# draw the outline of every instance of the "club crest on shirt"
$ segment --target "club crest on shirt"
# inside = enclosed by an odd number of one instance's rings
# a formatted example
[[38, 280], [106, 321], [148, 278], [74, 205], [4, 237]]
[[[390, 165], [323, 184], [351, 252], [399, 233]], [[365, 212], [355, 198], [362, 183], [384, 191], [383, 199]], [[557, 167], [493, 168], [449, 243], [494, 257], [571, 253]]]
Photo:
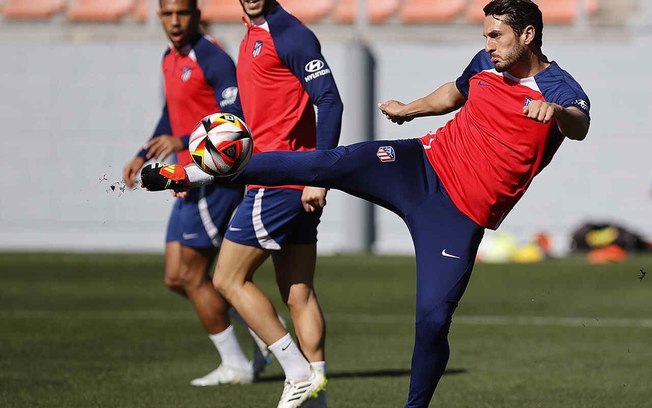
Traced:
[[395, 152], [392, 146], [380, 146], [376, 154], [377, 156], [381, 162], [394, 162], [396, 157]]
[[252, 52], [252, 56], [255, 58], [256, 57], [261, 53], [263, 45], [263, 41], [259, 40], [257, 40], [254, 45]]
[[181, 78], [184, 82], [186, 82], [191, 78], [192, 72], [192, 68], [188, 66], [184, 66], [182, 69]]
[[524, 103], [523, 107], [529, 106], [529, 105], [533, 100], [532, 98], [528, 97], [526, 97]]

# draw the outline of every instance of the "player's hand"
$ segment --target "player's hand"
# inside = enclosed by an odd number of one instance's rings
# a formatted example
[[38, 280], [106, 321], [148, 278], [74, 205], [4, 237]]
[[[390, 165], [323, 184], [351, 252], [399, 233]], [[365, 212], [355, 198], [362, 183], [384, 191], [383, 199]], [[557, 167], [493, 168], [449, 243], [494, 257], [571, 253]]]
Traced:
[[144, 147], [148, 150], [146, 158], [150, 159], [154, 158], [158, 160], [164, 160], [170, 153], [179, 151], [183, 149], [183, 144], [180, 138], [177, 138], [170, 135], [160, 135], [147, 142]]
[[144, 165], [145, 161], [142, 157], [138, 156], [133, 159], [123, 167], [123, 180], [128, 188], [133, 189], [135, 185], [135, 179], [140, 169]]
[[405, 104], [401, 102], [394, 100], [389, 100], [378, 104], [377, 106], [385, 116], [389, 120], [400, 125], [406, 122], [408, 122], [413, 119], [407, 116], [403, 111]]
[[186, 198], [189, 194], [189, 192], [187, 191], [179, 191], [171, 190], [171, 193], [173, 197], [178, 198]]
[[558, 112], [562, 111], [563, 109], [560, 105], [540, 100], [532, 100], [528, 105], [523, 107], [523, 113], [529, 118], [542, 123], [546, 124], [552, 120]]
[[305, 186], [303, 191], [301, 199], [303, 206], [305, 211], [311, 213], [316, 211], [322, 208], [326, 205], [326, 200], [327, 190], [326, 188]]

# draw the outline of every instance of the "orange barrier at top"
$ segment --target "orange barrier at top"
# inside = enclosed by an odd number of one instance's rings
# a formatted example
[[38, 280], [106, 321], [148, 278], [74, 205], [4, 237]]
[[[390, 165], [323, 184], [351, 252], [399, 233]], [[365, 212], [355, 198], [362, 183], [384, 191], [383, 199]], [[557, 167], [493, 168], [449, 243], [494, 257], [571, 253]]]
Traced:
[[48, 19], [54, 15], [61, 12], [65, 9], [66, 4], [66, 0], [5, 0], [4, 4], [2, 7], [2, 14], [4, 18], [15, 20], [39, 20]]
[[465, 6], [466, 0], [405, 0], [400, 11], [399, 16], [400, 20], [405, 23], [440, 23], [449, 22], [460, 16]]
[[[367, 0], [367, 12], [369, 21], [373, 23], [379, 23], [384, 22], [397, 13], [398, 10], [401, 4], [400, 0]], [[356, 20], [357, 16], [358, 4], [357, 0], [339, 0], [335, 8], [332, 16], [334, 20], [340, 23], [351, 23]]]
[[133, 11], [136, 5], [135, 0], [76, 0], [68, 11], [67, 16], [70, 21], [81, 22], [109, 22], [118, 21]]
[[300, 20], [305, 23], [309, 23], [316, 22], [322, 19], [332, 11], [335, 4], [334, 0], [312, 0], [308, 1], [304, 0], [280, 0], [279, 2], [283, 7]]

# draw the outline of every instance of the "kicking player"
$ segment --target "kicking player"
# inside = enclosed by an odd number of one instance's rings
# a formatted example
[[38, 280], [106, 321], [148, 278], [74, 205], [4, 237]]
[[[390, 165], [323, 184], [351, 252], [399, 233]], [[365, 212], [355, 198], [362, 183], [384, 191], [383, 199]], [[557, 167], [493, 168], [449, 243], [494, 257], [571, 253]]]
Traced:
[[[179, 164], [185, 165], [191, 162], [188, 150], [189, 135], [202, 117], [221, 110], [242, 117], [234, 62], [212, 38], [202, 34], [200, 27], [200, 11], [195, 0], [160, 0], [159, 19], [171, 43], [164, 55], [162, 65], [165, 90], [165, 106], [152, 138], [138, 154], [124, 167], [123, 178], [128, 187], [133, 187], [134, 178], [147, 159], [166, 157], [169, 153], [175, 153]], [[209, 272], [231, 217], [243, 197], [243, 186], [207, 186], [192, 191], [186, 198], [177, 198], [170, 216], [166, 235], [165, 256], [165, 285], [173, 291], [189, 299], [221, 358], [221, 365], [208, 375], [191, 381], [191, 385], [200, 386], [230, 383], [251, 383], [254, 378], [254, 367], [240, 347], [227, 313], [228, 305], [212, 284]], [[257, 368], [262, 369], [262, 360]]]
[[[406, 222], [414, 243], [417, 263], [416, 328], [407, 408], [428, 407], [449, 358], [448, 332], [454, 311], [469, 281], [477, 250], [485, 229], [496, 229], [522, 196], [536, 175], [547, 166], [564, 139], [583, 140], [587, 134], [590, 122], [588, 97], [572, 76], [542, 53], [542, 15], [537, 5], [529, 0], [493, 0], [484, 7], [484, 23], [485, 49], [477, 53], [457, 80], [445, 84], [430, 94], [407, 104], [392, 100], [379, 104], [379, 109], [391, 121], [400, 124], [418, 117], [444, 114], [459, 109], [455, 116], [436, 132], [417, 139], [365, 142], [333, 149], [296, 153], [273, 152], [255, 155], [245, 170], [225, 181], [240, 183], [304, 183], [338, 189], [381, 205], [397, 214]], [[213, 182], [211, 177], [192, 167], [185, 169], [177, 166], [172, 177], [177, 189]], [[142, 170], [143, 186], [153, 190], [164, 188], [169, 181], [160, 164]]]

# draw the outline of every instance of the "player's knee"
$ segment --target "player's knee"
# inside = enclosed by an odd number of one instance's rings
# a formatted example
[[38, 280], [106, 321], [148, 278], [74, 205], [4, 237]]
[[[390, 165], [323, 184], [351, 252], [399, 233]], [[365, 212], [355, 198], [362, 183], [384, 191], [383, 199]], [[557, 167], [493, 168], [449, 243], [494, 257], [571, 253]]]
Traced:
[[310, 301], [315, 298], [315, 295], [312, 287], [304, 284], [294, 284], [287, 288], [279, 288], [281, 296], [284, 302], [290, 310], [295, 309], [300, 309], [305, 308]]
[[234, 296], [237, 286], [234, 279], [230, 278], [229, 276], [225, 276], [217, 269], [212, 282], [214, 288], [227, 300]]
[[182, 282], [178, 277], [178, 276], [170, 274], [166, 274], [164, 278], [164, 285], [170, 290], [176, 293], [185, 294], [185, 290]]
[[228, 291], [228, 287], [226, 286], [222, 280], [218, 280], [214, 278], [212, 282], [213, 286], [218, 292], [224, 296], [225, 296]]
[[194, 270], [188, 265], [181, 265], [176, 271], [166, 274], [165, 281], [166, 287], [173, 291], [187, 293], [197, 289], [203, 284], [206, 279], [203, 275], [205, 271], [201, 270]]
[[422, 330], [426, 331], [428, 333], [428, 337], [434, 337], [439, 338], [442, 336], [447, 336], [451, 322], [453, 309], [445, 304], [437, 307], [426, 312], [426, 311], [421, 312], [417, 311], [417, 322], [416, 324], [418, 332]]
[[279, 293], [284, 304], [288, 305], [289, 303], [290, 290], [290, 286], [282, 284], [278, 282], [277, 283]]

